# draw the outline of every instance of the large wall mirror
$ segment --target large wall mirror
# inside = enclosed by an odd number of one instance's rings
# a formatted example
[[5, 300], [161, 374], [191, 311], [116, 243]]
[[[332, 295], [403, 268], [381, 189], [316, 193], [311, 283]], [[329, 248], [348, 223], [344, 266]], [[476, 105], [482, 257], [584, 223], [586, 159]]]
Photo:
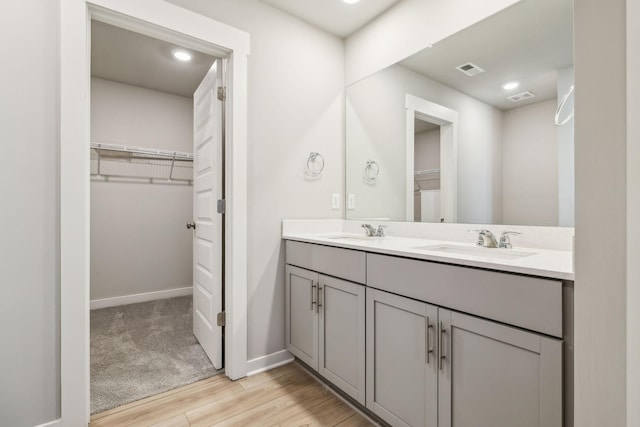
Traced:
[[[346, 218], [351, 219], [559, 226], [574, 226], [573, 120], [559, 127], [555, 120], [558, 105], [573, 85], [573, 0], [522, 0], [496, 14], [428, 47], [412, 56], [347, 87], [346, 92]], [[573, 111], [572, 94], [560, 112], [560, 122]]]

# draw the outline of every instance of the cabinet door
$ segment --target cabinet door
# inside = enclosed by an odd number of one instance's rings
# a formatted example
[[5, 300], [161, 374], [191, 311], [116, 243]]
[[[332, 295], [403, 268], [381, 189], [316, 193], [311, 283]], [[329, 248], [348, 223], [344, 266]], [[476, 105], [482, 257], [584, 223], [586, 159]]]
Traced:
[[286, 346], [288, 350], [302, 361], [316, 370], [318, 369], [318, 322], [316, 294], [318, 279], [317, 273], [292, 266], [286, 265], [285, 307], [286, 311]]
[[319, 313], [319, 373], [346, 393], [364, 405], [365, 401], [365, 286], [359, 285], [334, 278], [320, 275], [319, 284], [318, 304], [320, 308]]
[[475, 317], [439, 308], [438, 336], [441, 344], [439, 379], [439, 427], [462, 426], [484, 427], [507, 426], [530, 427], [562, 427], [562, 341]]
[[437, 322], [437, 308], [427, 304], [373, 289], [367, 288], [366, 334], [367, 382], [366, 406], [383, 419], [394, 426], [437, 426], [437, 383], [436, 336], [434, 327]]

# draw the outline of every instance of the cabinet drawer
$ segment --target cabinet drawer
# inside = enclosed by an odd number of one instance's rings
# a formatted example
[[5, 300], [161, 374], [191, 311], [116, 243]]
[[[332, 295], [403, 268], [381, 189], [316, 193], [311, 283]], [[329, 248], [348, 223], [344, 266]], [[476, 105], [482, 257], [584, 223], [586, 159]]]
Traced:
[[364, 284], [366, 275], [366, 254], [363, 252], [346, 249], [292, 241], [286, 241], [286, 263], [292, 265], [316, 271], [333, 276]]
[[558, 337], [562, 337], [562, 282], [559, 281], [429, 262], [375, 254], [367, 254], [367, 285], [375, 288], [457, 310]]

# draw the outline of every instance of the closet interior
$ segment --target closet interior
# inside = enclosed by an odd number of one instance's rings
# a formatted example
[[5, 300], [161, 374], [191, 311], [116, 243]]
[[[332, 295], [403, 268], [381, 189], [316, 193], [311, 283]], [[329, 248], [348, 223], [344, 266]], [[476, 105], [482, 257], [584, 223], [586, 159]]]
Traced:
[[184, 226], [193, 220], [194, 165], [193, 142], [194, 131], [193, 94], [216, 58], [190, 51], [190, 62], [179, 62], [174, 57], [177, 46], [93, 20], [91, 31], [91, 141], [90, 145], [91, 243], [90, 299], [91, 305], [91, 414], [98, 412], [218, 374], [193, 335], [193, 231]]
[[414, 222], [441, 222], [440, 196], [440, 126], [420, 119], [414, 118]]

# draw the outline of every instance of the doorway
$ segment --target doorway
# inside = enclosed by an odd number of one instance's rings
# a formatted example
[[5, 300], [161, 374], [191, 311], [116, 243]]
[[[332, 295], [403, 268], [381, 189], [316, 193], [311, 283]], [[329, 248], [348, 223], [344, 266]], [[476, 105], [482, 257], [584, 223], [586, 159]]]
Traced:
[[[457, 143], [458, 113], [441, 105], [407, 94], [406, 103], [406, 220], [412, 222], [425, 218], [427, 222], [457, 222]], [[421, 203], [420, 209], [415, 205]]]
[[222, 237], [223, 214], [213, 208], [217, 200], [223, 199], [222, 101], [211, 95], [222, 85], [222, 61], [193, 50], [94, 20], [91, 24], [91, 290], [90, 360], [91, 412], [96, 413], [216, 375], [222, 371], [222, 325], [216, 324], [215, 317], [224, 307], [222, 296], [224, 243]]
[[226, 62], [229, 70], [225, 124], [227, 131], [225, 161], [230, 167], [225, 171], [226, 211], [230, 218], [225, 224], [224, 238], [227, 249], [224, 274], [226, 283], [231, 285], [226, 297], [226, 326], [234, 332], [225, 336], [225, 375], [234, 380], [246, 376], [246, 165], [247, 57], [249, 53], [249, 35], [226, 25], [168, 3], [143, 0], [134, 3], [115, 0], [74, 0], [60, 4], [64, 22], [60, 29], [61, 100], [60, 117], [60, 167], [61, 297], [61, 375], [62, 417], [50, 425], [80, 425], [88, 421], [89, 409], [89, 346], [88, 339], [89, 317], [89, 186], [90, 159], [87, 154], [89, 139], [89, 60], [90, 20], [94, 19], [160, 39], [177, 43], [186, 47], [221, 58]]
[[441, 130], [439, 125], [420, 119], [416, 117], [414, 123], [414, 167], [413, 171], [414, 179], [414, 222], [443, 222], [440, 204], [440, 138]]

